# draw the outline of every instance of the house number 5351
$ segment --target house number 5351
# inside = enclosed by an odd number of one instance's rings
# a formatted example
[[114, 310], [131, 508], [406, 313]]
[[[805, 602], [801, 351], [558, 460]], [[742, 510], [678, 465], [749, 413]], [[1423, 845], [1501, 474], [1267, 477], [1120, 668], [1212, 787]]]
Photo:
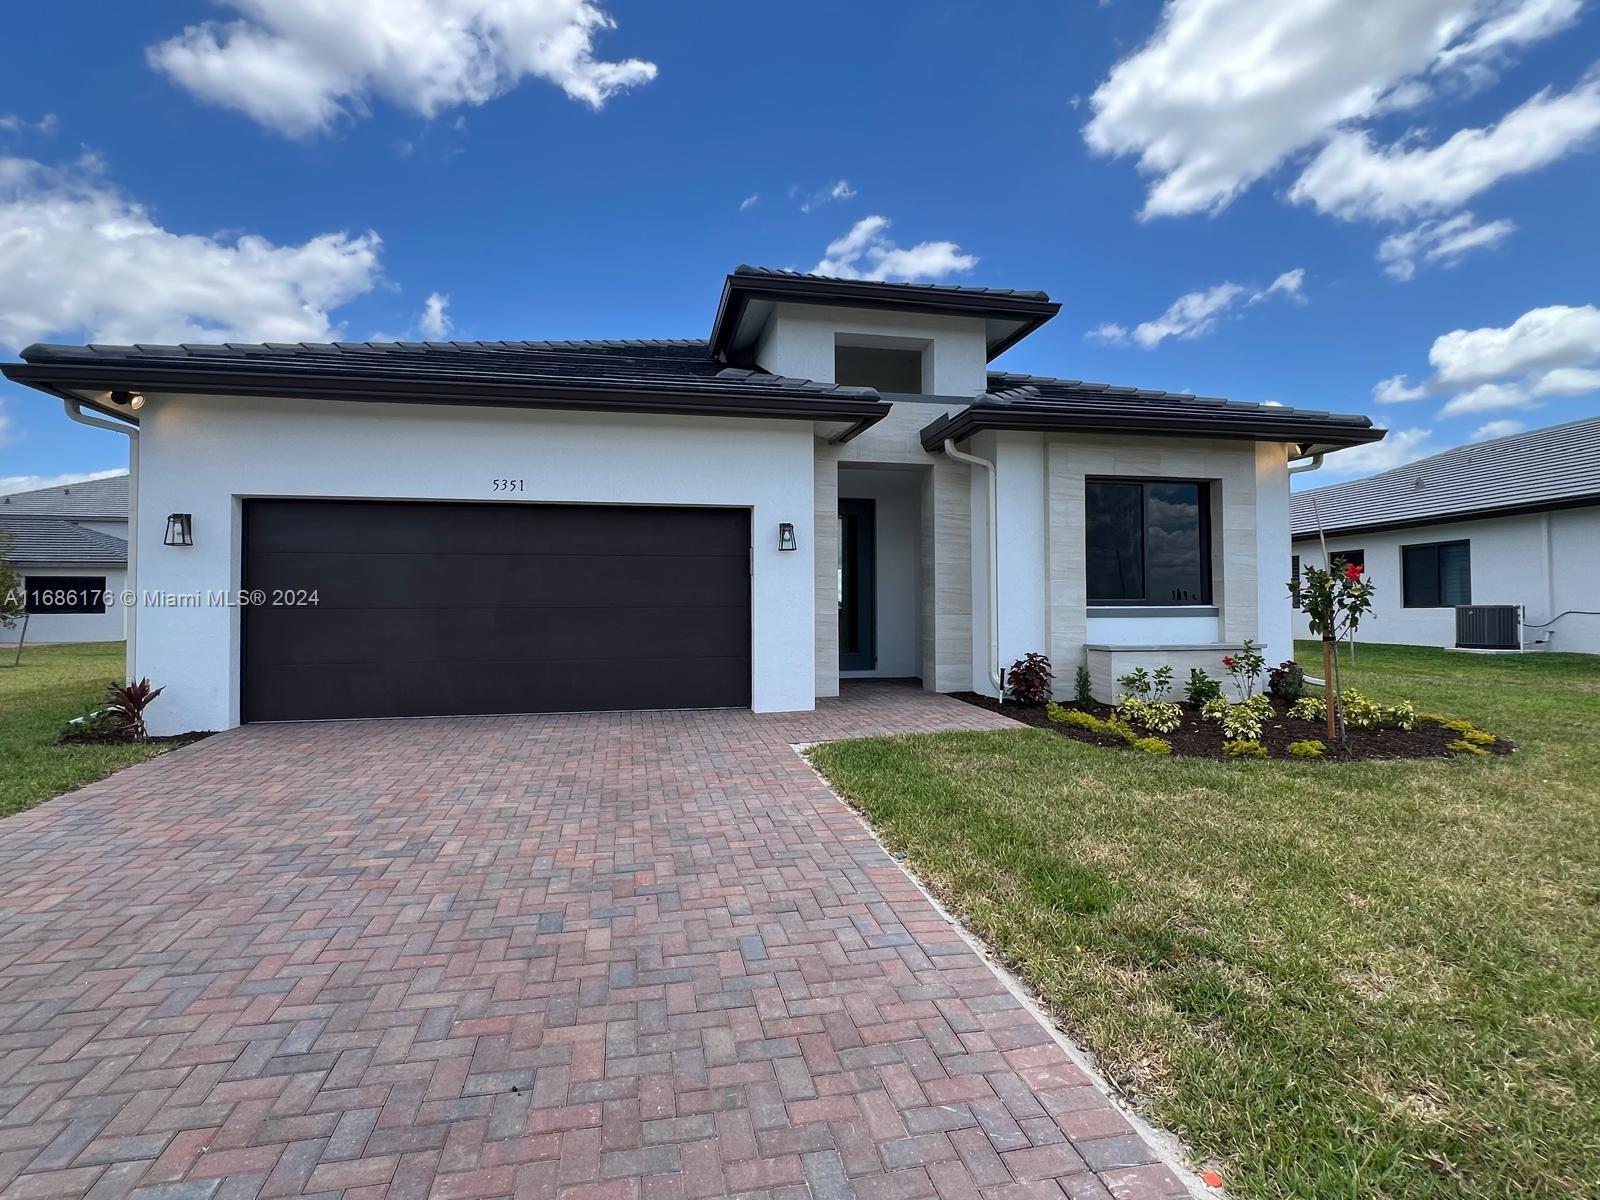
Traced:
[[521, 492], [525, 490], [525, 480], [518, 478], [494, 478], [492, 482], [492, 490], [496, 492]]

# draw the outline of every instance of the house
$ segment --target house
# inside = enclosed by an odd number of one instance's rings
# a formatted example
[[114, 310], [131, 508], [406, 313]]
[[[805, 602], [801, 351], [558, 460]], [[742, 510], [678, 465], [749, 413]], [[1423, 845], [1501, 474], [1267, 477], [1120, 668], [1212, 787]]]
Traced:
[[[1323, 539], [1328, 557], [1360, 563], [1377, 585], [1373, 611], [1360, 624], [1362, 641], [1445, 647], [1479, 648], [1503, 644], [1600, 654], [1600, 454], [1600, 418], [1590, 418], [1464, 446], [1368, 478], [1295, 494], [1292, 503], [1295, 565], [1324, 562]], [[1521, 635], [1516, 634], [1514, 613], [1462, 613], [1459, 630], [1457, 606], [1517, 606], [1522, 610]]]
[[5, 556], [22, 578], [27, 622], [10, 629], [0, 628], [0, 645], [13, 644], [25, 637], [27, 643], [118, 641], [125, 637], [126, 612], [121, 600], [126, 584], [130, 491], [127, 473], [106, 478], [0, 496], [0, 541], [5, 542]]
[[1114, 675], [1152, 659], [1211, 669], [1246, 637], [1289, 654], [1289, 464], [1383, 436], [1366, 418], [991, 371], [990, 361], [1056, 315], [1059, 305], [1037, 292], [844, 280], [741, 266], [726, 279], [708, 340], [654, 341], [32, 346], [4, 374], [60, 398], [72, 418], [121, 431], [133, 440], [138, 607], [130, 634], [130, 672], [167, 687], [150, 718], [157, 732], [285, 719], [704, 706], [803, 711], [853, 677], [915, 678], [936, 691], [997, 691], [1002, 668], [1030, 650], [1049, 653], [1067, 693], [1081, 664], [1109, 696]]

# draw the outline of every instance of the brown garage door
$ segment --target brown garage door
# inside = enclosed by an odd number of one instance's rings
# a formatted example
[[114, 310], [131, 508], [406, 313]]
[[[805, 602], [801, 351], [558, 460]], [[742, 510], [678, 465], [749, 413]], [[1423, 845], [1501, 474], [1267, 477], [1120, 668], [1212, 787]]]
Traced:
[[[245, 721], [696, 707], [746, 706], [750, 703], [749, 518], [747, 510], [624, 506], [258, 500], [245, 502], [243, 584], [267, 599], [243, 610], [242, 714]], [[274, 604], [278, 593], [315, 593], [315, 604]]]

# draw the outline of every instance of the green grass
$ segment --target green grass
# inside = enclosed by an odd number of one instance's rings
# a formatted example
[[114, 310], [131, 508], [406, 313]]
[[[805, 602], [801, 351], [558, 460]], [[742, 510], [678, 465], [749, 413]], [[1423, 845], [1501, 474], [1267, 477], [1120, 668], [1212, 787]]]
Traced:
[[125, 648], [121, 642], [25, 647], [20, 667], [10, 668], [15, 648], [0, 648], [0, 691], [0, 816], [8, 816], [169, 749], [170, 744], [153, 743], [121, 745], [55, 745], [64, 723], [97, 707], [109, 681], [123, 677]]
[[[1230, 1194], [1241, 1197], [1600, 1197], [1600, 659], [1576, 655], [1464, 656], [1441, 651], [1363, 646], [1344, 681], [1385, 702], [1413, 697], [1419, 709], [1463, 716], [1520, 744], [1511, 758], [1341, 764], [1170, 759], [1094, 747], [1042, 729], [845, 742], [815, 748], [814, 762], [950, 905], [1030, 982], [1155, 1121], [1181, 1132], [1201, 1158], [1220, 1162]], [[1300, 646], [1301, 661], [1321, 664], [1315, 646]]]

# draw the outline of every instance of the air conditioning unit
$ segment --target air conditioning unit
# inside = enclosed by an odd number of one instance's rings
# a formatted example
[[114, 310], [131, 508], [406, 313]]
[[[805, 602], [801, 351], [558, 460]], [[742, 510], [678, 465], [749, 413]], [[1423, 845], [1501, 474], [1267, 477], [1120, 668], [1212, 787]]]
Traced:
[[1455, 607], [1456, 627], [1456, 648], [1483, 650], [1521, 650], [1523, 642], [1523, 605], [1466, 605]]

